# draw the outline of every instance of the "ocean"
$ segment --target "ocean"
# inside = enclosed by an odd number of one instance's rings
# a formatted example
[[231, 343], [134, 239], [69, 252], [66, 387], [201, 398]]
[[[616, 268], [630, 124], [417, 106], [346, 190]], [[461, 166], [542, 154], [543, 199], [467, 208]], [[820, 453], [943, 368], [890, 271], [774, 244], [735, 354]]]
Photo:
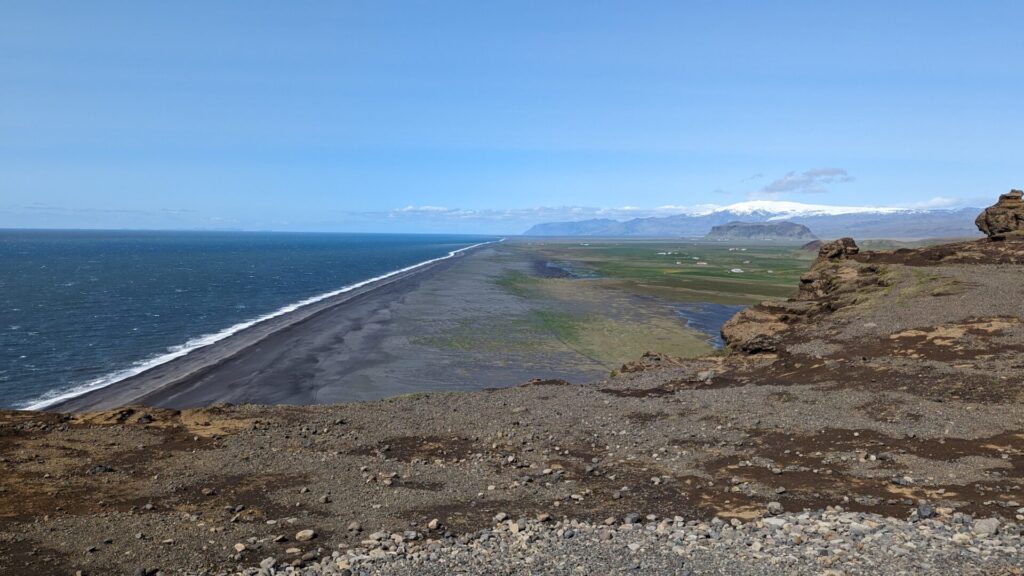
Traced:
[[287, 311], [305, 302], [425, 261], [449, 256], [450, 252], [497, 238], [455, 235], [104, 231], [0, 230], [0, 408], [41, 408], [49, 402], [110, 383], [224, 337], [261, 318]]

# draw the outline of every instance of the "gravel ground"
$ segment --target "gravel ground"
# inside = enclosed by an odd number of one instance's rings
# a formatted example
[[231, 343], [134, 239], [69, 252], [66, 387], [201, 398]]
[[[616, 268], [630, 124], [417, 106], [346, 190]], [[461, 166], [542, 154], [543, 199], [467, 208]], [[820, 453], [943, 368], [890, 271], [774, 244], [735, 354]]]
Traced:
[[601, 523], [539, 521], [535, 519], [508, 519], [500, 512], [493, 527], [465, 537], [427, 538], [415, 531], [371, 534], [357, 547], [331, 553], [318, 562], [295, 568], [287, 559], [265, 558], [259, 565], [240, 572], [247, 576], [268, 576], [274, 574], [345, 575], [549, 574], [553, 575], [638, 573], [643, 574], [731, 574], [735, 575], [806, 574], [1017, 574], [1022, 568], [1020, 525], [993, 519], [979, 519], [945, 510], [937, 512], [922, 504], [922, 519], [916, 511], [909, 521], [830, 508], [824, 512], [774, 515], [750, 522], [712, 520], [708, 522], [636, 517], [610, 518]]

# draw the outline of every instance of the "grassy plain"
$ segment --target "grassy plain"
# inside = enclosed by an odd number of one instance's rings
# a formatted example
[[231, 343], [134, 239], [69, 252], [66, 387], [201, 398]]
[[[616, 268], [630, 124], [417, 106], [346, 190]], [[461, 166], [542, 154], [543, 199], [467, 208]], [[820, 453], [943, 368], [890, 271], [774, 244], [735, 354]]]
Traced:
[[[751, 304], [767, 299], [784, 298], [794, 293], [800, 275], [806, 271], [815, 255], [813, 251], [801, 251], [797, 246], [751, 245], [665, 241], [536, 242], [520, 241], [509, 245], [511, 249], [524, 251], [532, 257], [556, 264], [565, 263], [571, 270], [588, 272], [592, 282], [630, 292], [686, 302], [708, 302], [730, 304]], [[511, 290], [523, 292], [536, 288], [538, 279], [520, 272], [503, 277], [501, 281]]]
[[538, 354], [546, 350], [567, 349], [610, 370], [651, 350], [685, 357], [702, 355], [715, 351], [708, 335], [689, 328], [677, 310], [680, 303], [747, 304], [790, 295], [814, 256], [793, 246], [749, 246], [668, 241], [630, 241], [570, 242], [517, 240], [503, 244], [495, 257], [503, 267], [493, 280], [498, 287], [517, 298], [524, 306], [523, 313], [484, 323], [462, 323], [420, 341], [432, 347], [493, 353], [512, 350]]

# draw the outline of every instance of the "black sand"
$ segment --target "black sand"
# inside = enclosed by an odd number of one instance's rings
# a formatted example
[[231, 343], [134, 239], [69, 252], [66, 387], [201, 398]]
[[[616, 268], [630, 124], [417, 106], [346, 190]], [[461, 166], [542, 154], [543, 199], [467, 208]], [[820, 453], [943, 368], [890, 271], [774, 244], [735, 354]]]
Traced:
[[565, 348], [529, 352], [509, 351], [484, 358], [454, 350], [439, 350], [422, 345], [421, 339], [460, 322], [470, 322], [486, 331], [488, 323], [500, 324], [506, 317], [524, 314], [528, 305], [496, 286], [492, 280], [508, 263], [497, 263], [495, 246], [487, 246], [338, 296], [257, 325], [211, 345], [127, 379], [52, 406], [48, 410], [73, 411], [105, 409], [134, 403], [175, 408], [203, 406], [215, 403], [306, 404], [369, 400], [417, 392], [476, 389], [514, 385], [535, 376], [585, 381], [606, 373], [606, 368]]

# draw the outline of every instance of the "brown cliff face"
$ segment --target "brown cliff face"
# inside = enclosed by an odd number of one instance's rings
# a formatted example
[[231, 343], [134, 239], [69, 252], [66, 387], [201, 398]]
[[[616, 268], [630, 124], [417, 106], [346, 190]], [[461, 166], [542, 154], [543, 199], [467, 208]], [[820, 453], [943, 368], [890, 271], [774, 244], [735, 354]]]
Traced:
[[1024, 193], [1020, 190], [1012, 190], [1008, 193], [1001, 195], [997, 203], [984, 210], [977, 218], [975, 222], [978, 228], [992, 240], [1020, 239], [1024, 241], [1024, 201], [1022, 197]]
[[871, 294], [888, 285], [885, 275], [886, 265], [899, 265], [912, 267], [969, 264], [1015, 265], [1024, 263], [1024, 252], [1017, 243], [991, 242], [1006, 240], [1024, 241], [1024, 193], [1018, 189], [1001, 195], [997, 203], [983, 211], [976, 219], [977, 227], [989, 236], [988, 240], [953, 243], [921, 248], [861, 253], [853, 238], [843, 238], [820, 245], [817, 259], [806, 274], [801, 277], [798, 293], [794, 297], [782, 302], [764, 302], [741, 311], [723, 326], [721, 335], [730, 350], [751, 354], [777, 351], [782, 332], [790, 326], [870, 298]]
[[878, 266], [856, 262], [851, 258], [859, 254], [859, 248], [852, 238], [842, 238], [820, 246], [818, 257], [808, 272], [801, 277], [798, 292], [794, 297], [782, 302], [764, 302], [741, 311], [724, 325], [721, 332], [723, 339], [731, 350], [747, 353], [775, 352], [777, 347], [779, 334], [790, 326], [824, 314], [830, 313], [856, 302], [867, 293], [885, 287], [885, 281]]

